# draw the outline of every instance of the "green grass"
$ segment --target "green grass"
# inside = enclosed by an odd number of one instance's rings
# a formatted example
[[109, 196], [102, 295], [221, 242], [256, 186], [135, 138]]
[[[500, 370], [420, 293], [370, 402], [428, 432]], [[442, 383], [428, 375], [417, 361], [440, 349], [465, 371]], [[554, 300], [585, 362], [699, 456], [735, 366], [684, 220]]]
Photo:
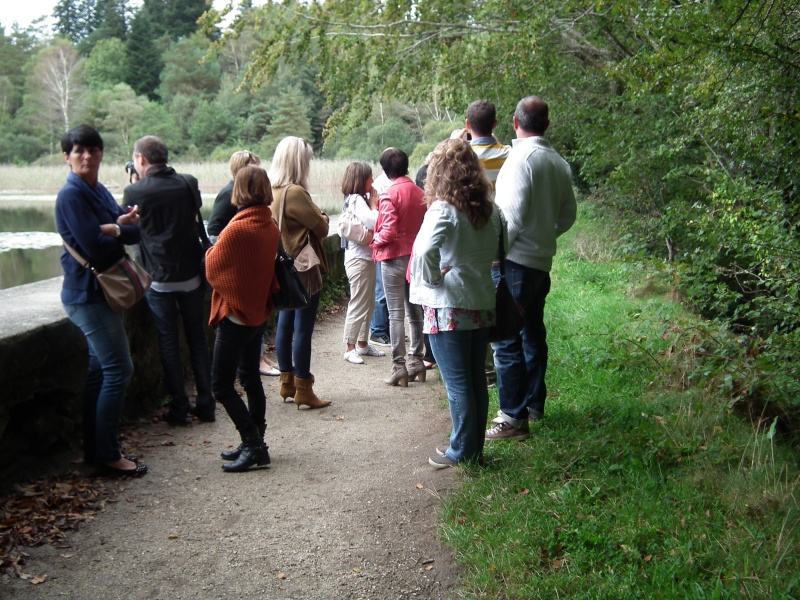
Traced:
[[[726, 398], [688, 385], [698, 362], [698, 333], [705, 327], [673, 301], [669, 286], [643, 280], [643, 267], [614, 260], [607, 232], [585, 204], [578, 225], [563, 238], [553, 272], [553, 284], [546, 310], [550, 354], [546, 419], [532, 427], [531, 440], [487, 443], [485, 466], [460, 469], [464, 484], [445, 500], [441, 532], [465, 570], [464, 598], [788, 598], [800, 596], [797, 453], [774, 436], [775, 428], [763, 430], [731, 414]], [[490, 414], [497, 408], [494, 396]]]

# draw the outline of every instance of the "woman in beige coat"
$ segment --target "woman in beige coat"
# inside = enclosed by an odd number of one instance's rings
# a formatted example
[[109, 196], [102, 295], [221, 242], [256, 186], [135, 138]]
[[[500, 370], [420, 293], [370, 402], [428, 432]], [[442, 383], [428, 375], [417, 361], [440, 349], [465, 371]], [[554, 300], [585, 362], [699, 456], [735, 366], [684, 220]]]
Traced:
[[313, 155], [313, 148], [301, 138], [290, 136], [283, 139], [276, 148], [269, 172], [273, 188], [272, 212], [278, 223], [284, 248], [289, 255], [296, 259], [306, 245], [310, 245], [320, 262], [306, 270], [296, 260], [297, 267], [310, 298], [308, 305], [302, 309], [281, 311], [278, 316], [275, 339], [276, 352], [280, 371], [280, 395], [285, 399], [291, 396], [298, 407], [305, 405], [311, 409], [320, 408], [330, 405], [331, 401], [319, 399], [313, 391], [314, 377], [310, 370], [312, 336], [322, 287], [322, 277], [328, 270], [322, 243], [329, 231], [329, 218], [313, 201], [308, 191], [308, 178], [310, 162]]

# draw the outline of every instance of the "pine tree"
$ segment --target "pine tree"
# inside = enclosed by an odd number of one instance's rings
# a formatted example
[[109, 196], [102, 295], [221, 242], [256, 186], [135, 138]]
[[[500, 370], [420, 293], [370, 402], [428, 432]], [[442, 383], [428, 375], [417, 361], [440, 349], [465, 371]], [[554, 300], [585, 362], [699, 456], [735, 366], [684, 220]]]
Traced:
[[262, 144], [268, 155], [272, 153], [280, 140], [289, 135], [300, 137], [310, 142], [313, 140], [310, 120], [308, 116], [307, 100], [296, 86], [292, 85], [285, 88], [275, 104], [275, 112], [268, 128], [268, 135]]
[[85, 38], [87, 34], [87, 16], [86, 12], [87, 4], [92, 0], [59, 0], [53, 10], [53, 16], [56, 20], [55, 31], [70, 40], [76, 44]]
[[163, 48], [163, 43], [154, 26], [145, 7], [137, 12], [132, 21], [126, 42], [127, 66], [127, 73], [126, 82], [135, 90], [138, 95], [146, 95], [153, 99], [157, 96], [155, 91], [160, 83], [160, 74], [164, 65], [162, 56]]
[[169, 23], [169, 29], [168, 34], [171, 40], [175, 40], [190, 36], [198, 30], [197, 20], [206, 11], [206, 4], [205, 0], [172, 0], [165, 3], [165, 23]]

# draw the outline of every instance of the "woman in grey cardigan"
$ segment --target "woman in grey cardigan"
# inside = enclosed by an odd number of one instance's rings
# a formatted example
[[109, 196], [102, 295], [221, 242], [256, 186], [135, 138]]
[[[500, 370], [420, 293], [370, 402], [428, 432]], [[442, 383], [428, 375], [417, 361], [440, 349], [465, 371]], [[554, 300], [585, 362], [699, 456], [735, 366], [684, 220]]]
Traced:
[[495, 320], [495, 288], [491, 273], [492, 263], [497, 254], [500, 235], [506, 235], [504, 223], [491, 198], [492, 188], [468, 142], [452, 138], [438, 145], [429, 163], [424, 194], [429, 207], [415, 241], [411, 270], [410, 302], [423, 305], [424, 326], [446, 388], [453, 427], [448, 446], [440, 446], [428, 461], [434, 468], [445, 468], [462, 461], [475, 461], [481, 458], [488, 410], [488, 396], [484, 368], [489, 331]]

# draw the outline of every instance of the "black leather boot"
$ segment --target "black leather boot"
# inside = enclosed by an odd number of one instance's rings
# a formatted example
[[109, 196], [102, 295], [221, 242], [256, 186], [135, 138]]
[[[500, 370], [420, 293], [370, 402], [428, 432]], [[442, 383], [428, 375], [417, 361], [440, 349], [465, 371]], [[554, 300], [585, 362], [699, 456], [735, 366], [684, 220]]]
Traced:
[[262, 441], [255, 445], [242, 444], [240, 453], [238, 457], [234, 462], [223, 464], [222, 467], [226, 472], [241, 472], [246, 470], [255, 465], [260, 466], [264, 466], [270, 464], [270, 459], [267, 446]]
[[241, 443], [239, 446], [232, 450], [221, 451], [220, 455], [223, 460], [230, 461], [234, 461], [239, 458], [243, 447]]

